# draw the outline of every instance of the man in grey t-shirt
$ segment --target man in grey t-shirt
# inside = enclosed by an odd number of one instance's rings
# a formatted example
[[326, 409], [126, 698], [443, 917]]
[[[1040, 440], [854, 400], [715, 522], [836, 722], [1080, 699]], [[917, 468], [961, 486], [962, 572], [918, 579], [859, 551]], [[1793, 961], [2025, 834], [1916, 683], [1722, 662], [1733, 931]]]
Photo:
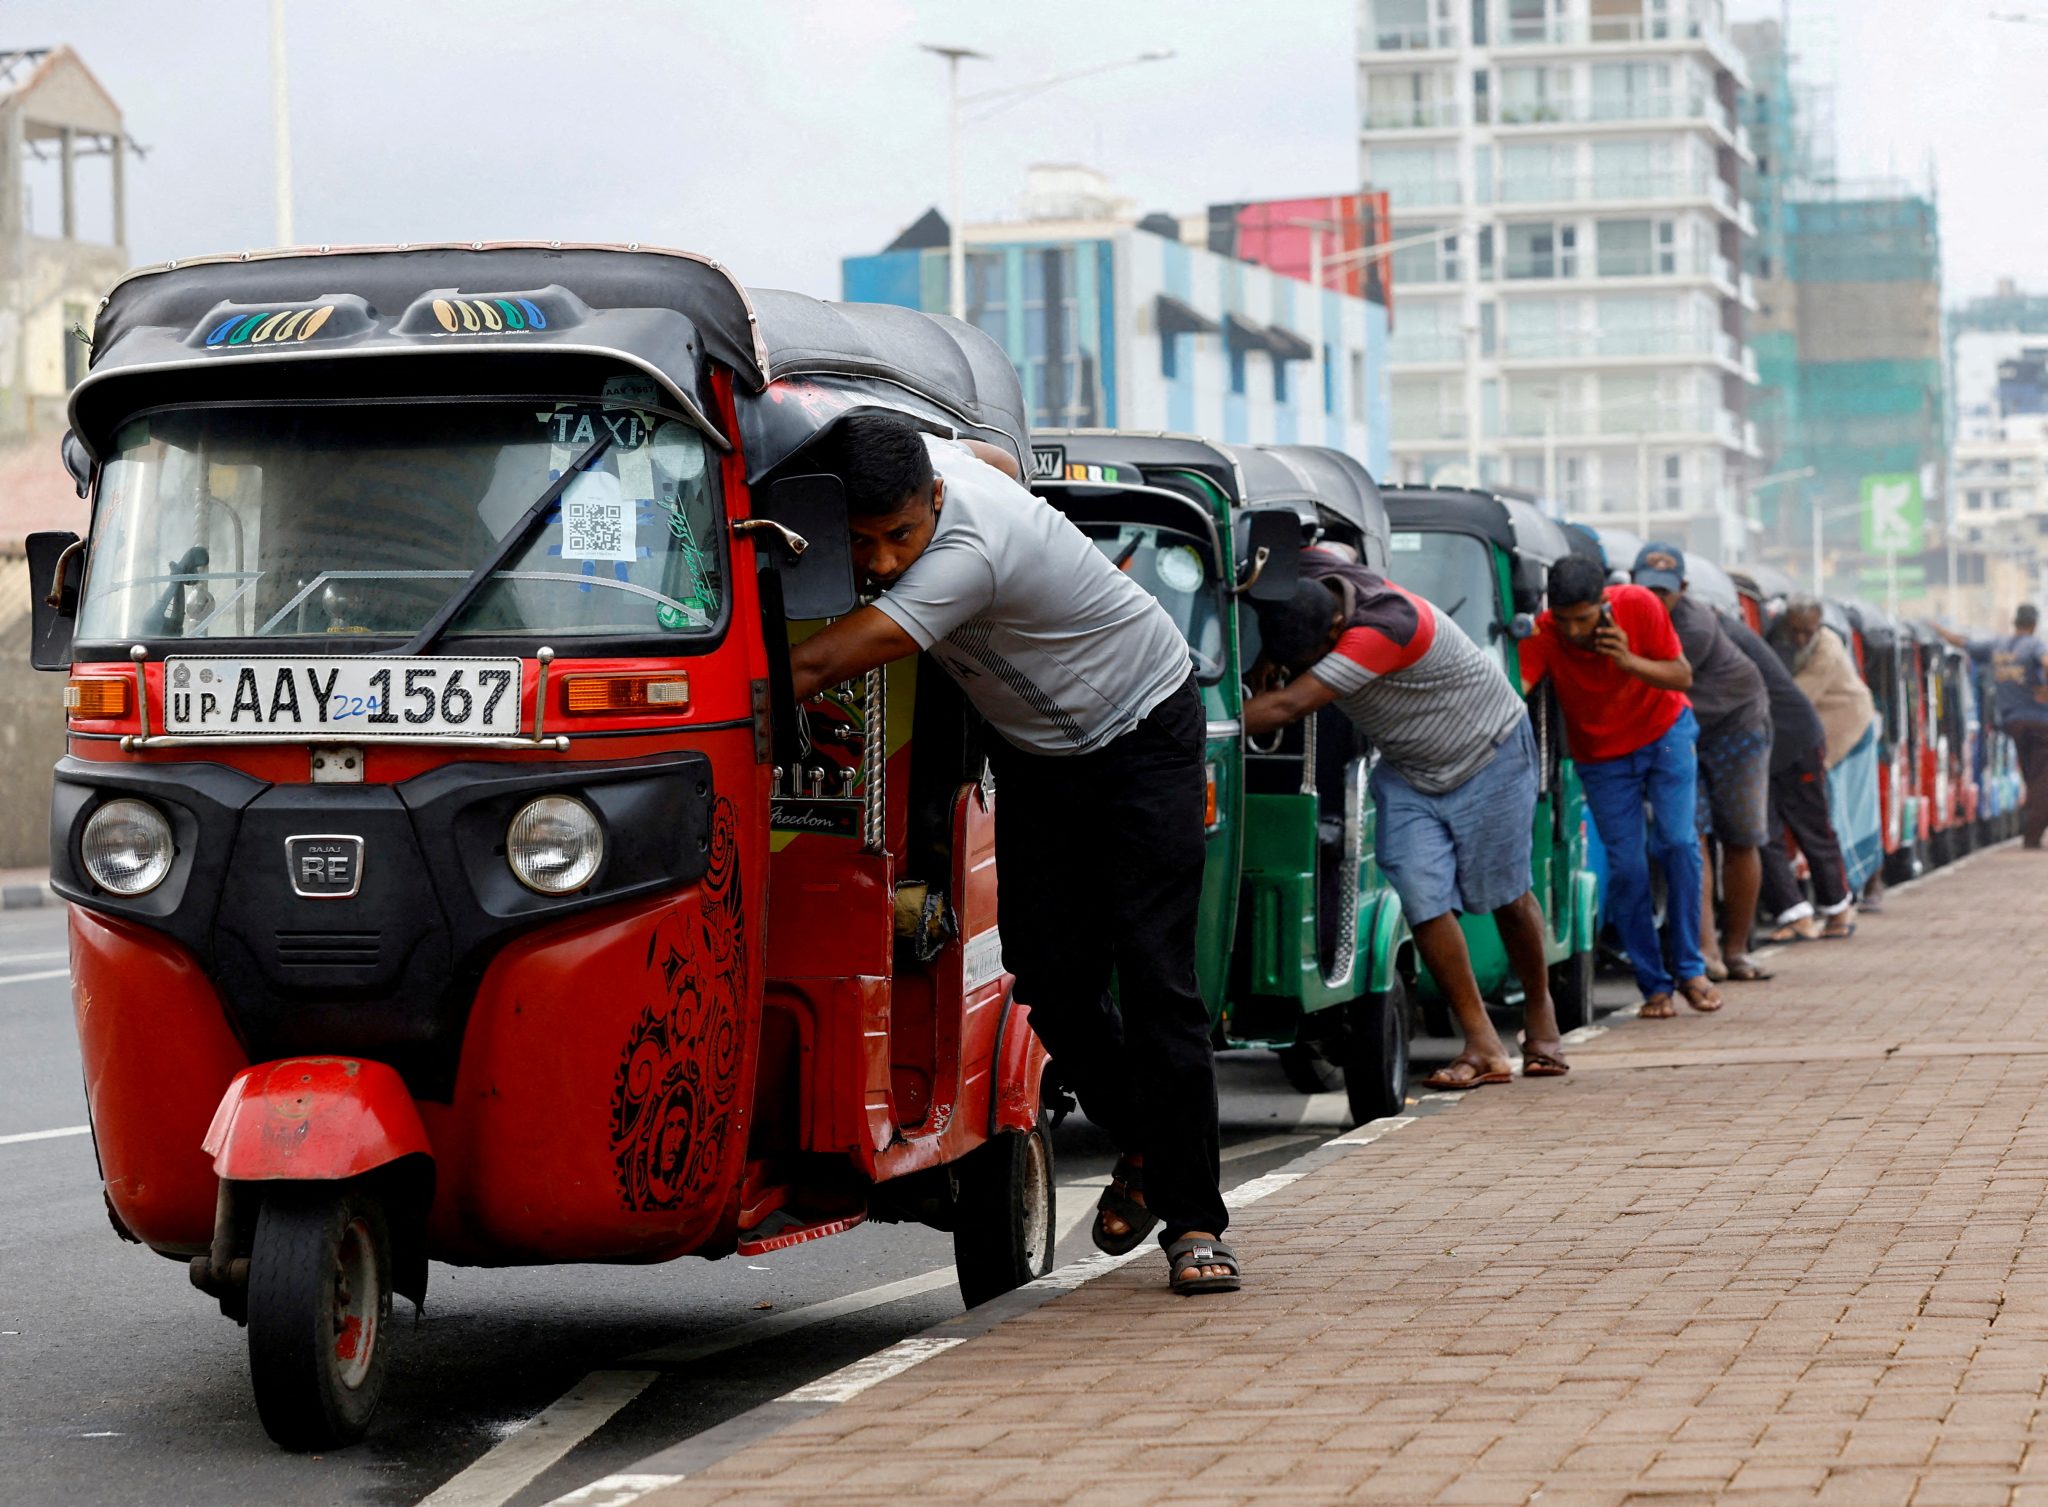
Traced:
[[1186, 643], [1162, 607], [1055, 510], [964, 445], [929, 439], [898, 418], [857, 414], [837, 426], [835, 468], [845, 481], [855, 566], [883, 595], [790, 650], [798, 699], [922, 649], [931, 653], [991, 726], [1003, 962], [1062, 1078], [1123, 1152], [1095, 1223], [1096, 1244], [1117, 1254], [1134, 1248], [1160, 1222], [1176, 1291], [1193, 1292], [1238, 1288], [1240, 1263], [1220, 1237], [1228, 1218], [1220, 1193], [1216, 1091], [1208, 1012], [1195, 984], [1195, 940], [1205, 849], [1205, 723]]

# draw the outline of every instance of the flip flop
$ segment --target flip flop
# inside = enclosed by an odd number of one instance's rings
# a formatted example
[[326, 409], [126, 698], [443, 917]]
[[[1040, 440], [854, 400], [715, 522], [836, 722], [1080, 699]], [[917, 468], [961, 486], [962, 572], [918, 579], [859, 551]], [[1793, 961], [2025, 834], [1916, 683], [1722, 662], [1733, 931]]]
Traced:
[[[1445, 1067], [1431, 1074], [1423, 1080], [1423, 1087], [1438, 1092], [1464, 1092], [1488, 1085], [1512, 1082], [1512, 1073], [1508, 1071], [1490, 1071], [1468, 1058], [1459, 1057]], [[1459, 1068], [1470, 1069], [1471, 1077], [1455, 1078], [1446, 1076]]]
[[1857, 925], [1854, 921], [1847, 928], [1839, 931], [1822, 930], [1819, 940], [1846, 940], [1856, 935]]
[[1774, 945], [1783, 945], [1808, 942], [1820, 939], [1825, 934], [1817, 928], [1811, 932], [1799, 930], [1801, 923], [1791, 923], [1769, 933], [1766, 938], [1767, 942]]
[[[1092, 1242], [1107, 1255], [1120, 1256], [1135, 1250], [1159, 1223], [1158, 1217], [1144, 1204], [1129, 1195], [1143, 1192], [1142, 1169], [1120, 1157], [1112, 1170], [1110, 1186], [1102, 1193], [1091, 1233]], [[1103, 1214], [1113, 1214], [1127, 1226], [1123, 1234], [1112, 1234], [1107, 1230]]]
[[1676, 1008], [1669, 993], [1660, 993], [1646, 997], [1638, 1011], [1638, 1019], [1668, 1019], [1676, 1017]]
[[[1701, 1013], [1713, 1013], [1723, 1008], [1724, 1002], [1708, 982], [1703, 989], [1699, 986], [1705, 981], [1684, 980], [1678, 984], [1678, 993], [1692, 1009]], [[1703, 992], [1706, 997], [1704, 1002], [1700, 996]]]
[[[1204, 1236], [1188, 1236], [1167, 1245], [1166, 1255], [1170, 1265], [1170, 1284], [1173, 1292], [1184, 1295], [1239, 1291], [1242, 1286], [1242, 1266], [1234, 1250], [1222, 1240]], [[1203, 1267], [1217, 1265], [1228, 1266], [1229, 1274], [1202, 1276], [1185, 1275]]]
[[1775, 976], [1772, 972], [1744, 956], [1727, 965], [1726, 974], [1726, 982], [1756, 982], [1767, 981]]
[[1523, 1061], [1522, 1076], [1526, 1078], [1560, 1077], [1569, 1073], [1571, 1066], [1560, 1056], [1531, 1047], [1525, 1038], [1520, 1044]]
[[1726, 982], [1729, 977], [1728, 966], [1720, 960], [1710, 959], [1705, 962], [1706, 971], [1705, 976], [1711, 983]]

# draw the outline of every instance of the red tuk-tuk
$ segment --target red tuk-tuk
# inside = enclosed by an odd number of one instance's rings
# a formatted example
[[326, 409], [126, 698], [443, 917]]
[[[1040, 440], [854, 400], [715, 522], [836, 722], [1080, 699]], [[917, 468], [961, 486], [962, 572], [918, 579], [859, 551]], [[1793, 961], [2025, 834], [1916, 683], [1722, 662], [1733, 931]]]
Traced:
[[388, 1360], [391, 1293], [423, 1299], [429, 1263], [660, 1262], [776, 1250], [883, 1218], [949, 1227], [970, 1304], [1044, 1273], [1050, 1263], [1054, 1180], [1040, 1092], [1045, 1057], [1000, 965], [990, 792], [963, 700], [933, 665], [906, 661], [800, 709], [790, 697], [789, 635], [855, 605], [842, 490], [812, 457], [841, 416], [877, 407], [1029, 457], [1021, 390], [1003, 351], [974, 327], [908, 311], [749, 291], [705, 258], [642, 248], [512, 244], [277, 253], [176, 264], [125, 279], [103, 304], [65, 451], [93, 508], [88, 536], [34, 536], [35, 663], [68, 672], [69, 752], [56, 770], [51, 882], [71, 905], [71, 971], [93, 1133], [115, 1229], [174, 1259], [247, 1330], [263, 1425], [287, 1447], [325, 1448], [365, 1432]]

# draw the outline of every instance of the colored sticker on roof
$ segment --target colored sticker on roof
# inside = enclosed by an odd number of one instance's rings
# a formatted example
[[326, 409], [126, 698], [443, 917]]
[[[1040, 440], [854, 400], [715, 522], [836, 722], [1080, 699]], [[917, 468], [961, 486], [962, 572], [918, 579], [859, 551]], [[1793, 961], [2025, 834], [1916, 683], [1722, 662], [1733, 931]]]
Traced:
[[452, 299], [436, 298], [430, 303], [434, 319], [445, 334], [492, 334], [546, 329], [549, 323], [544, 310], [531, 299], [513, 296], [488, 295]]
[[312, 339], [329, 322], [334, 313], [334, 305], [329, 304], [311, 308], [239, 312], [221, 320], [206, 333], [204, 344], [209, 349], [242, 346], [275, 345]]

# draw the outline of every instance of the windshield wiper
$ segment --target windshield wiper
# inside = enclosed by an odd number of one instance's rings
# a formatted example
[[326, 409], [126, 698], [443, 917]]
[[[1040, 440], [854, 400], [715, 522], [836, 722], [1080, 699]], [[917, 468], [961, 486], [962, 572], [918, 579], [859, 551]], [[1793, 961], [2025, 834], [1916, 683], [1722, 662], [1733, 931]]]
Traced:
[[471, 604], [498, 571], [527, 547], [546, 519], [549, 512], [568, 486], [606, 451], [615, 439], [608, 426], [600, 425], [602, 432], [575, 458], [529, 508], [488, 559], [476, 569], [399, 652], [403, 657], [424, 654]]

